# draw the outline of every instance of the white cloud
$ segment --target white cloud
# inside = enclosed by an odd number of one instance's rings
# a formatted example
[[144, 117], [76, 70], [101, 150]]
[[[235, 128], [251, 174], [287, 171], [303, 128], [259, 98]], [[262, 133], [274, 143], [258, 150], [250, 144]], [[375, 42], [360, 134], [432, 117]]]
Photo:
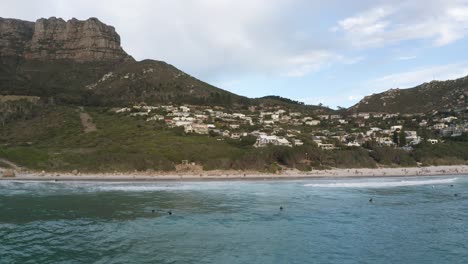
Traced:
[[286, 59], [285, 64], [287, 68], [287, 72], [283, 75], [290, 77], [301, 77], [308, 74], [316, 71], [327, 65], [328, 65], [341, 59], [341, 56], [328, 51], [311, 51], [295, 56]]
[[397, 57], [396, 60], [404, 61], [408, 60], [412, 60], [418, 58], [415, 56], [399, 56], [401, 57]]
[[356, 101], [361, 99], [364, 97], [361, 95], [351, 95], [346, 98], [350, 101]]
[[367, 81], [365, 86], [369, 88], [373, 92], [381, 92], [390, 88], [410, 88], [431, 80], [446, 80], [459, 78], [468, 75], [468, 62], [461, 63], [457, 63], [453, 64], [432, 66], [399, 73], [391, 74]]
[[421, 1], [413, 1], [397, 3], [391, 6], [386, 5], [372, 8], [353, 16], [338, 21], [336, 26], [332, 28], [335, 32], [340, 32], [344, 34], [345, 38], [355, 46], [361, 48], [385, 46], [409, 40], [419, 40], [424, 39], [429, 40], [436, 46], [443, 46], [454, 42], [464, 37], [468, 33], [465, 29], [468, 25], [468, 7], [466, 1], [448, 0], [449, 1], [433, 0], [426, 3], [421, 3]]

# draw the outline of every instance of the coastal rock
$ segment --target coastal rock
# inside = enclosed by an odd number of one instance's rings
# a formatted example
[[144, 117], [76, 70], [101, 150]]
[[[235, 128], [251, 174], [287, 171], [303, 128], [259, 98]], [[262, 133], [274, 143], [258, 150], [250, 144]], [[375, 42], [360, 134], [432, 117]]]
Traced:
[[109, 60], [134, 60], [120, 47], [120, 37], [116, 32], [114, 28], [103, 23], [96, 18], [92, 18], [82, 21], [78, 20], [74, 18], [70, 20], [66, 21], [60, 18], [52, 17], [48, 19], [40, 18], [35, 23], [14, 19], [6, 19], [0, 18], [0, 56], [4, 57], [18, 56], [25, 59], [46, 60], [67, 59], [82, 62]]
[[10, 169], [6, 170], [4, 170], [3, 173], [3, 177], [15, 177], [15, 171]]

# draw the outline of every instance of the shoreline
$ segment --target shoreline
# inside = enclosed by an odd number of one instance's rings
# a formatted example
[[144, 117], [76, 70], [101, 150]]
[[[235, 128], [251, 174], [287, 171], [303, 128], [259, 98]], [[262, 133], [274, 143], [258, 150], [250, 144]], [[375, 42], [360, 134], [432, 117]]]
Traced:
[[278, 174], [264, 173], [253, 171], [213, 171], [178, 173], [151, 172], [87, 173], [80, 174], [65, 173], [17, 172], [16, 177], [0, 177], [0, 181], [97, 181], [109, 182], [113, 181], [134, 182], [183, 181], [191, 181], [195, 182], [212, 181], [248, 181], [271, 180], [291, 180], [314, 179], [330, 179], [337, 180], [361, 178], [409, 177], [432, 176], [468, 176], [468, 165], [456, 165], [454, 166], [440, 166], [420, 167], [398, 168], [376, 168], [344, 169], [314, 170], [310, 172], [304, 172], [292, 169], [285, 170]]

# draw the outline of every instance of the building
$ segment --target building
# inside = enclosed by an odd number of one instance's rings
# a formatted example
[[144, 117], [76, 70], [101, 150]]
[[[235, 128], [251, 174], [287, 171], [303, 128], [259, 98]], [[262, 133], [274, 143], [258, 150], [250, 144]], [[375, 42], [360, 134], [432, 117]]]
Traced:
[[204, 124], [188, 124], [184, 126], [184, 132], [187, 133], [205, 134], [208, 134], [209, 128], [208, 130], [208, 125]]
[[323, 150], [331, 150], [335, 149], [335, 148], [334, 144], [326, 144], [318, 143], [318, 147], [322, 149]]

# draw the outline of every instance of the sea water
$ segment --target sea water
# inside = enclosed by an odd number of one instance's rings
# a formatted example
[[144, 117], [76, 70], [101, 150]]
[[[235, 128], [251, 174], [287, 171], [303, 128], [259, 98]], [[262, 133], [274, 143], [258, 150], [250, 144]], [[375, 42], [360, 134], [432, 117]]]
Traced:
[[130, 183], [104, 182], [36, 182], [0, 181], [0, 263], [341, 263], [468, 263], [468, 176], [437, 177], [340, 179], [283, 181], [179, 182]]

